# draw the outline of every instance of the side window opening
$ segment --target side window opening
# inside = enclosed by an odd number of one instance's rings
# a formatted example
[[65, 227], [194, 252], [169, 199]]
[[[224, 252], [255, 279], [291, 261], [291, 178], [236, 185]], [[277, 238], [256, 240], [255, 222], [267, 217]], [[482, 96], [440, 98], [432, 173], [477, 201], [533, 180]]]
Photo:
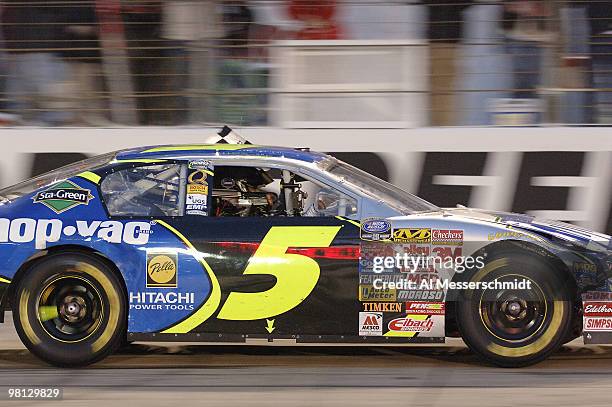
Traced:
[[212, 216], [305, 216], [309, 217], [328, 216], [350, 216], [357, 213], [357, 202], [353, 198], [341, 193], [335, 189], [286, 170], [239, 166], [215, 166], [215, 176], [212, 194], [213, 205]]
[[182, 206], [179, 198], [181, 187], [180, 188], [181, 164], [161, 164], [123, 169], [112, 173], [106, 176], [101, 184], [102, 195], [111, 216], [144, 216], [148, 217], [159, 216], [178, 216], [182, 214]]

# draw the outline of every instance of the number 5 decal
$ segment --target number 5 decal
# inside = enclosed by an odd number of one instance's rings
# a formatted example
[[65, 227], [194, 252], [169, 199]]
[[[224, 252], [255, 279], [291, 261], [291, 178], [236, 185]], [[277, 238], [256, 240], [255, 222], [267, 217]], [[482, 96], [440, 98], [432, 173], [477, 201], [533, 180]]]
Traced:
[[262, 274], [275, 276], [277, 281], [271, 289], [263, 292], [251, 293], [231, 292], [217, 317], [218, 319], [233, 320], [254, 320], [272, 317], [293, 309], [307, 298], [317, 284], [320, 274], [320, 269], [316, 261], [303, 255], [285, 253], [289, 247], [329, 247], [341, 226], [278, 226], [271, 228], [262, 241], [244, 271], [244, 275]]

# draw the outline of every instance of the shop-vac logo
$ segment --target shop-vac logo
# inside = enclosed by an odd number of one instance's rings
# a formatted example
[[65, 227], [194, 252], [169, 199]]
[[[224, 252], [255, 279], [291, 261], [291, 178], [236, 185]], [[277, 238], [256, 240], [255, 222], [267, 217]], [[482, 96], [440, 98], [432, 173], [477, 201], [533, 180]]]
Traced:
[[36, 249], [45, 249], [48, 243], [54, 243], [65, 237], [70, 237], [75, 235], [82, 240], [89, 241], [93, 239], [99, 239], [111, 243], [124, 243], [136, 245], [143, 245], [148, 243], [152, 225], [148, 222], [130, 222], [122, 223], [118, 221], [75, 221], [75, 225], [65, 225], [60, 219], [41, 219], [19, 218], [11, 220], [4, 218], [0, 218], [0, 243], [10, 242], [15, 243], [28, 243], [34, 241]]
[[38, 192], [33, 198], [34, 203], [40, 203], [46, 206], [58, 214], [66, 211], [79, 205], [88, 205], [89, 201], [94, 198], [89, 189], [85, 189], [80, 187], [71, 181], [67, 180], [54, 185], [43, 191]]

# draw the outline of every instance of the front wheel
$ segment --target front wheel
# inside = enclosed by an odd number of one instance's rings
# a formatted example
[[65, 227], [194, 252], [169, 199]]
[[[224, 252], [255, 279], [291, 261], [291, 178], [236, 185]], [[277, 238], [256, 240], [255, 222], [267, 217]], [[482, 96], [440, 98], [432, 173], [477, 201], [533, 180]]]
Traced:
[[[563, 274], [550, 265], [545, 259], [527, 254], [515, 252], [490, 257], [485, 266], [471, 275], [468, 281], [486, 283], [477, 285], [475, 289], [464, 292], [456, 304], [456, 317], [461, 335], [469, 348], [487, 362], [504, 367], [519, 367], [534, 364], [544, 359], [559, 348], [570, 334], [572, 303]], [[489, 284], [494, 282], [505, 283], [514, 283], [524, 281], [522, 288], [511, 284]]]
[[93, 256], [79, 253], [57, 253], [44, 258], [34, 263], [21, 278], [15, 292], [13, 304], [13, 316], [16, 329], [22, 341], [33, 354], [53, 365], [70, 367], [83, 366], [98, 361], [114, 351], [121, 343], [125, 336], [126, 306], [122, 286], [114, 272], [105, 262]]

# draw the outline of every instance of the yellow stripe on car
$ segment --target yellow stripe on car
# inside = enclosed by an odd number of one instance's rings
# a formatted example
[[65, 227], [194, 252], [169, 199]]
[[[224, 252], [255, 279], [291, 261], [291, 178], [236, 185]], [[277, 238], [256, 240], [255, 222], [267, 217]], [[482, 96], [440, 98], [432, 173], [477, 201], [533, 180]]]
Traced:
[[250, 144], [249, 145], [239, 144], [215, 144], [213, 145], [189, 145], [167, 146], [157, 147], [142, 151], [142, 153], [163, 152], [181, 151], [206, 150], [229, 151], [257, 147]]
[[197, 259], [207, 272], [211, 282], [211, 294], [204, 304], [184, 320], [160, 332], [162, 333], [187, 333], [209, 319], [219, 306], [221, 298], [221, 292], [219, 283], [213, 271], [209, 265], [188, 239], [176, 229], [167, 223], [161, 220], [155, 221], [179, 237], [182, 241], [190, 250], [192, 255]]
[[356, 221], [340, 216], [335, 216], [336, 218], [340, 220], [345, 221], [354, 225], [358, 227], [359, 228], [361, 227], [360, 223]]
[[88, 180], [95, 184], [97, 184], [100, 182], [101, 178], [100, 176], [94, 173], [89, 171], [87, 171], [77, 174], [77, 176]]

